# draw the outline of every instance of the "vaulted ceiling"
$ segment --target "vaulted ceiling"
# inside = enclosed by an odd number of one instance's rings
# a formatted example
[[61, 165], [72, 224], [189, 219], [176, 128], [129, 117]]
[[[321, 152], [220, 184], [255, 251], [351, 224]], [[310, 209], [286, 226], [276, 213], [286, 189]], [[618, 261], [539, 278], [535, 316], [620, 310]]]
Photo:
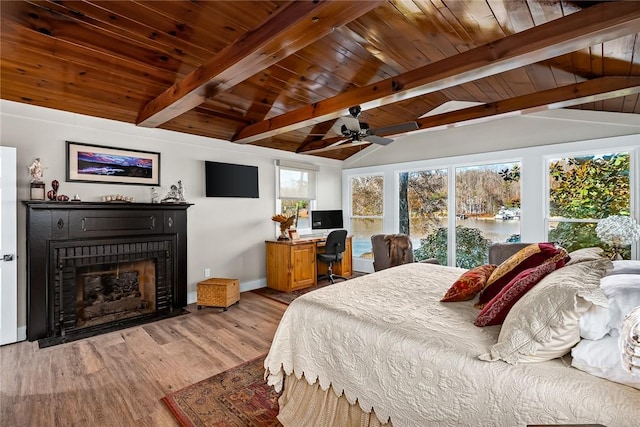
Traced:
[[[365, 148], [370, 142], [341, 136], [339, 127], [351, 106], [361, 105], [360, 121], [365, 122], [380, 136], [393, 136], [405, 122], [422, 129], [472, 120], [488, 120], [509, 113], [535, 111], [546, 108], [567, 108], [640, 114], [640, 1], [606, 2], [529, 0], [209, 1], [1, 1], [1, 98], [9, 100], [132, 123], [249, 144], [343, 160]], [[426, 113], [448, 101], [477, 102], [477, 106], [431, 116]]]

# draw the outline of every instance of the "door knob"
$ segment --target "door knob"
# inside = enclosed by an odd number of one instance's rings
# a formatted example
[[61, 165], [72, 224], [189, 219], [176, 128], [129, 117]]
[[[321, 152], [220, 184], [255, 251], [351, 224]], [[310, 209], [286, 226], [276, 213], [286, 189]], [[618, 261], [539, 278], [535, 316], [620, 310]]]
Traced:
[[14, 259], [14, 254], [6, 254], [2, 256], [2, 261], [13, 261]]

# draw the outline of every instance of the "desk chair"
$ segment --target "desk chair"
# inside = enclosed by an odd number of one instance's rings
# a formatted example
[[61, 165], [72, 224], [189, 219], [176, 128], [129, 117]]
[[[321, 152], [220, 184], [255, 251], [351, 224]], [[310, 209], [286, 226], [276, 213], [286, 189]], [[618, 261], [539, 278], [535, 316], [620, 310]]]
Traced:
[[347, 280], [347, 278], [333, 274], [332, 269], [333, 263], [341, 261], [343, 259], [343, 255], [346, 245], [347, 230], [335, 230], [330, 232], [326, 240], [324, 253], [318, 253], [317, 256], [318, 261], [324, 262], [328, 264], [328, 268], [327, 275], [320, 276], [319, 278], [327, 277], [330, 283], [333, 284], [336, 278]]

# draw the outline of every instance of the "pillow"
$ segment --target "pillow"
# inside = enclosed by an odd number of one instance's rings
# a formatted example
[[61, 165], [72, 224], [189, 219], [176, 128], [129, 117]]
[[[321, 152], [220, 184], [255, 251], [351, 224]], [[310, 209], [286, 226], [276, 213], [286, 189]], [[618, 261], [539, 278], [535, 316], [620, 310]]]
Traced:
[[479, 303], [484, 304], [488, 302], [498, 294], [502, 288], [506, 285], [523, 270], [537, 266], [550, 259], [556, 263], [556, 268], [560, 268], [564, 265], [565, 259], [568, 256], [566, 250], [552, 243], [540, 243], [536, 244], [532, 244], [522, 249], [500, 264], [493, 272], [489, 278], [485, 287], [481, 292], [479, 298]]
[[441, 300], [443, 302], [448, 302], [465, 301], [473, 299], [477, 293], [481, 291], [485, 285], [488, 278], [497, 266], [493, 264], [488, 264], [473, 268], [462, 274], [452, 285]]
[[484, 326], [502, 324], [509, 311], [518, 300], [544, 277], [548, 274], [555, 270], [556, 266], [555, 262], [546, 262], [536, 267], [530, 268], [521, 272], [498, 293], [492, 300], [487, 303], [479, 314], [474, 323], [477, 326]]
[[573, 359], [571, 365], [579, 369], [592, 375], [640, 389], [640, 376], [635, 376], [625, 371], [621, 364], [621, 357], [617, 338], [607, 335], [603, 338], [598, 340], [591, 340], [583, 339], [572, 349], [571, 354]]
[[599, 247], [590, 247], [576, 250], [569, 253], [569, 260], [565, 264], [566, 266], [586, 261], [591, 261], [600, 259], [604, 257], [603, 253], [604, 253], [603, 249]]
[[607, 272], [607, 275], [626, 274], [640, 274], [640, 260], [617, 260], [613, 262], [613, 269]]
[[579, 325], [581, 337], [593, 340], [602, 338], [606, 334], [616, 335], [625, 316], [635, 307], [640, 306], [640, 275], [632, 274], [618, 274], [605, 276], [601, 280], [600, 285], [608, 301], [608, 307], [593, 306], [581, 317]]
[[558, 269], [550, 273], [516, 302], [505, 318], [497, 343], [492, 346], [490, 353], [481, 355], [479, 359], [491, 361], [503, 360], [511, 364], [546, 361], [564, 355], [580, 340], [579, 329], [579, 318], [592, 304], [607, 305], [606, 297], [599, 285], [600, 279], [611, 266], [611, 261], [605, 258], [595, 261], [586, 261]]

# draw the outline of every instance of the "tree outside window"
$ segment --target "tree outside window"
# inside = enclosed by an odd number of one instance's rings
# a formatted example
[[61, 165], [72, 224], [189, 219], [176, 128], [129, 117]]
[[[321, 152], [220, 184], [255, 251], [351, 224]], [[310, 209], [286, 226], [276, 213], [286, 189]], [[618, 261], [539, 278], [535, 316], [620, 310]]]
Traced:
[[[569, 251], [587, 247], [599, 246], [608, 251], [611, 249], [597, 238], [595, 230], [598, 220], [613, 215], [630, 215], [631, 198], [630, 193], [630, 153], [614, 153], [612, 154], [559, 158], [549, 161], [549, 198], [548, 237], [550, 241], [555, 241]], [[626, 247], [622, 255], [626, 259], [630, 259], [630, 247]]]

